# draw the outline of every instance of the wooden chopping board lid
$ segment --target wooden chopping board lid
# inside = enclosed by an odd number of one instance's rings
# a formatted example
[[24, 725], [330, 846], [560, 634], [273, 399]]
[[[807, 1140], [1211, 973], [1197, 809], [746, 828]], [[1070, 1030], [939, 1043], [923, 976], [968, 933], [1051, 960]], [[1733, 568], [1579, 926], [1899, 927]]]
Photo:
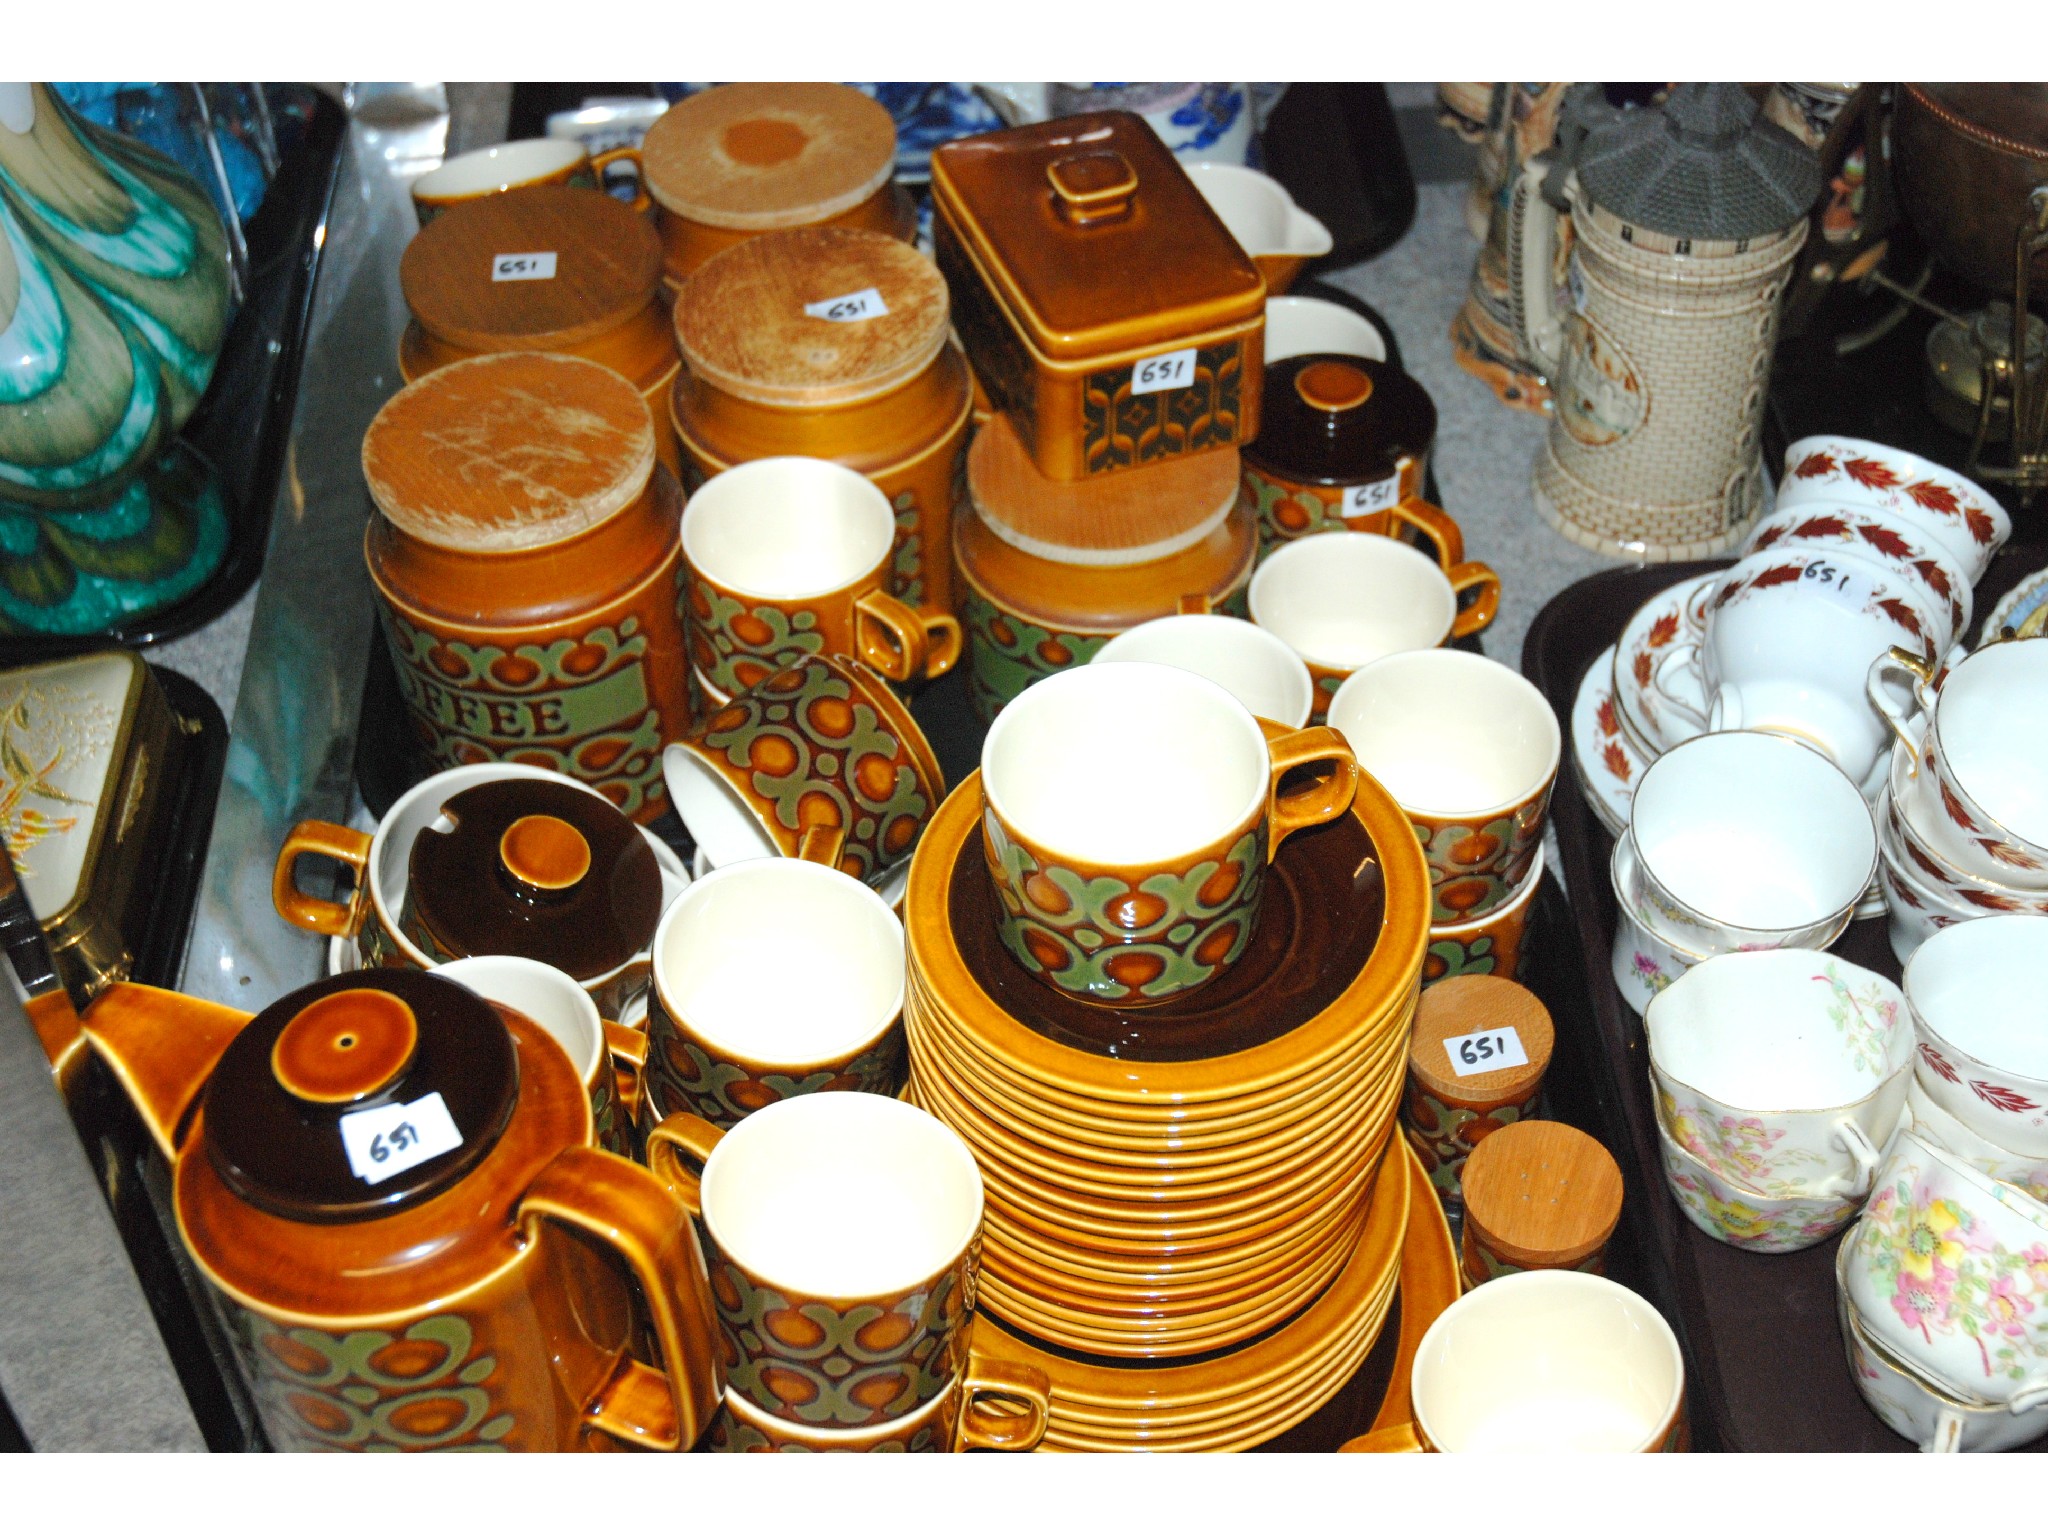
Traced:
[[650, 195], [665, 209], [696, 222], [729, 229], [768, 230], [817, 223], [859, 205], [890, 179], [897, 145], [893, 119], [887, 110], [853, 87], [832, 83], [734, 83], [715, 87], [676, 103], [646, 132], [640, 163]]
[[1466, 1221], [1500, 1256], [1523, 1267], [1564, 1267], [1581, 1261], [1605, 1244], [1619, 1218], [1623, 1193], [1622, 1177], [1614, 1158], [1597, 1140], [1573, 1127], [1555, 1121], [1517, 1121], [1481, 1139], [1465, 1163], [1461, 1181]]
[[[409, 243], [400, 262], [400, 287], [412, 313], [426, 331], [458, 347], [479, 351], [567, 349], [622, 326], [654, 299], [662, 272], [662, 247], [650, 222], [613, 197], [580, 187], [544, 186], [517, 189], [455, 205]], [[496, 258], [510, 255], [553, 256], [553, 278], [494, 280]]]
[[365, 477], [375, 505], [399, 530], [430, 545], [470, 553], [508, 553], [548, 545], [595, 527], [639, 498], [656, 463], [652, 418], [638, 391], [624, 377], [598, 364], [559, 354], [514, 352], [462, 361], [437, 370], [401, 390], [377, 413], [366, 434], [361, 455]]
[[1027, 553], [1073, 565], [1129, 565], [1164, 558], [1201, 541], [1228, 516], [1239, 494], [1240, 460], [1234, 448], [1169, 459], [1155, 465], [1074, 482], [1052, 481], [1037, 468], [1006, 415], [996, 414], [978, 430], [967, 456], [968, 489], [974, 507], [993, 534]]
[[[947, 341], [949, 318], [948, 289], [936, 266], [913, 247], [886, 234], [831, 226], [778, 231], [730, 247], [703, 264], [682, 284], [673, 314], [677, 346], [692, 374], [716, 388], [759, 403], [796, 407], [848, 403], [896, 389], [930, 365]], [[808, 313], [806, 307], [856, 299], [872, 290], [871, 317], [843, 320]]]

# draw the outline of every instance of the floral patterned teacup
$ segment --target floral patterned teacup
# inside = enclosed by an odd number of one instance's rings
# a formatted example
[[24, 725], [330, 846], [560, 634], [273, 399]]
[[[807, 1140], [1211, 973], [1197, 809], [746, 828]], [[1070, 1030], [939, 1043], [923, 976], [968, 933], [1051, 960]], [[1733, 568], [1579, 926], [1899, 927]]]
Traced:
[[887, 592], [896, 528], [891, 502], [868, 478], [828, 460], [773, 456], [741, 464], [711, 477], [684, 505], [681, 541], [690, 572], [688, 599], [692, 663], [711, 684], [728, 696], [743, 692], [787, 666], [819, 654], [854, 656], [894, 682], [941, 676], [959, 660], [963, 633], [951, 614], [922, 615]]
[[1772, 1197], [1752, 1190], [1718, 1172], [1703, 1160], [1701, 1144], [1686, 1145], [1675, 1139], [1660, 1104], [1658, 1114], [1660, 1144], [1667, 1185], [1680, 1208], [1693, 1224], [1721, 1242], [1749, 1251], [1784, 1254], [1810, 1247], [1837, 1233], [1855, 1217], [1861, 1205], [1859, 1198], [1839, 1195], [1822, 1196], [1802, 1194]]
[[2011, 533], [2010, 517], [1999, 503], [1975, 483], [1938, 464], [1898, 449], [1866, 440], [1816, 435], [1789, 445], [1775, 503], [1781, 509], [1814, 503], [1841, 502], [1882, 507], [1902, 516], [1939, 541], [1963, 567], [1971, 583], [1981, 580], [1992, 558]]
[[2048, 1036], [2042, 1028], [2043, 965], [2048, 962], [2048, 917], [2029, 915], [1989, 916], [1941, 930], [1923, 943], [1905, 968], [1904, 985], [1919, 1051], [1914, 1072], [1934, 1103], [1989, 1141], [2027, 1158], [2048, 1158]]
[[1722, 1176], [1769, 1197], [1861, 1195], [1868, 1192], [1880, 1153], [1902, 1114], [1912, 1052], [1912, 1032], [1899, 988], [1875, 973], [1820, 951], [1787, 949], [1712, 957], [1654, 998], [1644, 1018], [1651, 1070], [1664, 1122], [1673, 1139]]
[[1425, 650], [1391, 655], [1360, 668], [1340, 687], [1328, 710], [1328, 723], [1348, 741], [1362, 770], [1377, 779], [1402, 808], [1422, 844], [1431, 879], [1433, 924], [1471, 923], [1509, 904], [1518, 894], [1539, 853], [1561, 750], [1561, 733], [1556, 716], [1539, 690], [1510, 668], [1482, 656], [1455, 650]]
[[665, 915], [653, 941], [645, 1092], [653, 1118], [686, 1111], [724, 1129], [771, 1103], [825, 1090], [894, 1094], [903, 1071], [904, 934], [898, 918], [871, 888], [821, 861], [777, 858], [749, 860], [713, 871], [696, 881]]
[[1844, 1244], [1842, 1287], [1873, 1337], [1919, 1374], [1959, 1397], [2016, 1405], [2048, 1396], [2048, 1208], [2012, 1186], [2001, 1184], [1907, 1130], [1896, 1137], [1862, 1217]]
[[[1111, 662], [1070, 669], [1034, 683], [1005, 709], [985, 738], [980, 780], [984, 857], [998, 902], [997, 929], [1004, 945], [1025, 970], [1069, 997], [1128, 1008], [1185, 995], [1223, 974], [1250, 942], [1270, 860], [1291, 834], [1347, 813], [1360, 777], [1354, 757], [1337, 732], [1323, 727], [1277, 734], [1270, 742], [1257, 720], [1224, 688], [1195, 673], [1157, 663]], [[1320, 770], [1306, 784], [1282, 791], [1283, 777], [1295, 770]]]

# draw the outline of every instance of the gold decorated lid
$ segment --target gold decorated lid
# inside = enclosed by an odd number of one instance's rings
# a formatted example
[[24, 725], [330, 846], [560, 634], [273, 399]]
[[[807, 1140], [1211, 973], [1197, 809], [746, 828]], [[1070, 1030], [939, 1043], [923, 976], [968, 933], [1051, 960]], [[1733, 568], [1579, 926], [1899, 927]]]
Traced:
[[371, 496], [391, 525], [426, 544], [466, 553], [505, 553], [549, 545], [599, 525], [635, 501], [647, 486], [656, 461], [652, 418], [639, 392], [624, 377], [596, 363], [556, 353], [505, 353], [454, 363], [413, 382], [385, 403], [365, 434], [361, 462]]
[[[893, 390], [930, 366], [948, 340], [948, 286], [931, 261], [909, 245], [881, 233], [836, 227], [783, 230], [730, 247], [698, 268], [680, 289], [674, 319], [678, 347], [695, 378], [742, 398], [773, 405], [844, 403]], [[863, 318], [837, 319], [824, 311], [842, 300]]]
[[851, 86], [828, 83], [737, 83], [718, 86], [678, 102], [647, 131], [640, 153], [648, 192], [664, 209], [696, 222], [729, 229], [771, 230], [822, 222], [865, 201], [891, 178], [896, 148], [895, 123], [886, 109]]

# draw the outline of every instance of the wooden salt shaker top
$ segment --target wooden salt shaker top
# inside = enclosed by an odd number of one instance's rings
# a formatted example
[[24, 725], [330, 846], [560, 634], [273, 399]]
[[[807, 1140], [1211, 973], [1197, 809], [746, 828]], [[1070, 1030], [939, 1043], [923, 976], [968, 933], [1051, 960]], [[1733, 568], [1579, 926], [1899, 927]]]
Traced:
[[1503, 1259], [1521, 1268], [1570, 1267], [1604, 1247], [1619, 1218], [1623, 1192], [1621, 1173], [1612, 1155], [1592, 1136], [1556, 1121], [1521, 1121], [1506, 1126], [1481, 1140], [1464, 1165], [1461, 1182], [1465, 1221], [1472, 1234]]

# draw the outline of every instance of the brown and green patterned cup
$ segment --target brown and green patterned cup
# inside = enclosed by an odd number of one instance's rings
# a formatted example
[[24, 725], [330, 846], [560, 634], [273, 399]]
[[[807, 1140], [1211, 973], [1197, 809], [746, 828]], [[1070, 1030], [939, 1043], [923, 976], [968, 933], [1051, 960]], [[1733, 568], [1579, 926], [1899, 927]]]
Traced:
[[872, 881], [907, 857], [945, 795], [944, 781], [931, 746], [901, 700], [874, 672], [844, 656], [815, 656], [783, 670], [706, 714], [687, 736], [664, 751], [664, 775], [676, 807], [698, 848], [713, 868], [764, 856], [796, 856], [808, 828], [839, 827], [846, 834], [837, 867], [858, 879]]
[[648, 1133], [649, 1164], [701, 1221], [728, 1387], [774, 1418], [824, 1429], [857, 1429], [907, 1417], [946, 1393], [965, 1366], [978, 1271], [983, 1195], [981, 1175], [966, 1144], [938, 1119], [896, 1098], [864, 1093], [817, 1093], [769, 1104], [725, 1132], [694, 1114], [671, 1115]]
[[827, 460], [783, 457], [754, 460], [714, 475], [685, 503], [681, 538], [689, 570], [690, 647], [693, 664], [720, 692], [735, 696], [807, 656], [852, 655], [896, 683], [941, 676], [959, 660], [963, 641], [958, 621], [949, 614], [922, 614], [888, 593], [896, 519], [888, 499], [863, 475]]
[[[977, 1355], [940, 1396], [910, 1414], [860, 1429], [828, 1429], [800, 1426], [761, 1411], [744, 1396], [728, 1388], [706, 1444], [715, 1453], [829, 1454], [834, 1453], [947, 1453], [969, 1450], [1032, 1451], [1042, 1439], [1049, 1419], [1050, 1386], [1044, 1370], [1031, 1365], [987, 1360]], [[991, 1411], [989, 1400], [1002, 1404], [1005, 1411]]]
[[834, 830], [810, 837], [806, 859], [753, 859], [707, 873], [671, 906], [654, 938], [644, 1091], [648, 1111], [656, 1120], [685, 1112], [725, 1129], [769, 1104], [813, 1093], [849, 1090], [892, 1095], [902, 1083], [905, 1047], [901, 1018], [906, 976], [903, 925], [880, 895], [829, 864], [838, 838]]
[[[1154, 662], [1100, 662], [1049, 677], [1026, 690], [998, 718], [985, 740], [981, 774], [983, 849], [999, 903], [997, 924], [1004, 945], [1026, 970], [1069, 997], [1121, 1007], [1144, 1006], [1188, 993], [1220, 976], [1243, 952], [1251, 937], [1268, 864], [1287, 836], [1347, 813], [1358, 785], [1358, 766], [1340, 736], [1325, 727], [1268, 735], [1232, 694], [1205, 677]], [[1283, 792], [1282, 778], [1301, 769], [1307, 781]]]

